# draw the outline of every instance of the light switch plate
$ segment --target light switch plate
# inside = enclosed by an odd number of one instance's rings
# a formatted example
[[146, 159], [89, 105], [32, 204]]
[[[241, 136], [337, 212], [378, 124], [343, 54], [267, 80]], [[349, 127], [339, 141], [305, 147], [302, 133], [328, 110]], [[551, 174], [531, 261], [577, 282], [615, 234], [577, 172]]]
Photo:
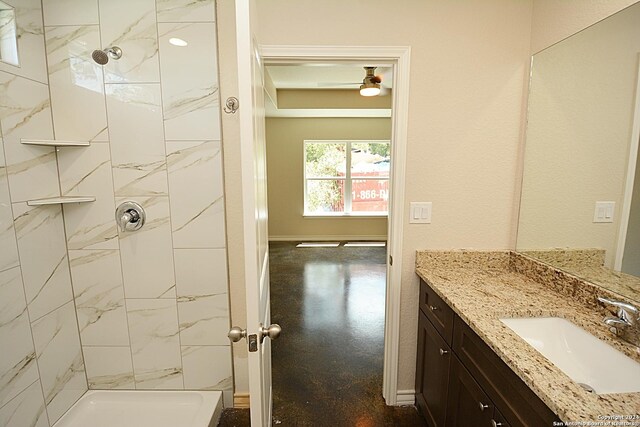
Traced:
[[432, 202], [410, 202], [410, 223], [415, 223], [424, 224], [431, 223], [432, 209]]
[[595, 223], [612, 223], [614, 216], [615, 202], [605, 201], [597, 201], [595, 204], [594, 218], [593, 221]]

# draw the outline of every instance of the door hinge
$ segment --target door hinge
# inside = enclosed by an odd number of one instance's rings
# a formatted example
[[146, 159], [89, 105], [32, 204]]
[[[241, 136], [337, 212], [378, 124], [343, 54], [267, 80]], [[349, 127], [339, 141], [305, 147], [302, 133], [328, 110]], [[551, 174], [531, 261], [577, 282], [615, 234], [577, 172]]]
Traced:
[[393, 263], [393, 258], [390, 254], [389, 256], [389, 263], [392, 267]]

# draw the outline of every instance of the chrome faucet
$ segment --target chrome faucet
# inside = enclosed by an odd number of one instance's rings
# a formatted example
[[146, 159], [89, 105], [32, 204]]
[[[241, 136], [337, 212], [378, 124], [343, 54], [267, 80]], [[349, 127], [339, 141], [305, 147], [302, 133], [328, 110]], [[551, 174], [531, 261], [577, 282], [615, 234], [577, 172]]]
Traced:
[[604, 319], [604, 324], [615, 330], [615, 334], [622, 339], [636, 346], [640, 347], [640, 310], [631, 304], [620, 301], [612, 300], [598, 296], [599, 301], [617, 308], [617, 317], [608, 317]]

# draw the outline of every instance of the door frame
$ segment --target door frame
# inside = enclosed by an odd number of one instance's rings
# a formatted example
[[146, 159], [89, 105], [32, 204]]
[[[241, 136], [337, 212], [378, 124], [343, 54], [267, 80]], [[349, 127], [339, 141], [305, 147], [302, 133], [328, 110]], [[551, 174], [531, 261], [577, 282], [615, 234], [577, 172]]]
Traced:
[[[392, 99], [392, 161], [390, 174], [391, 184], [388, 224], [387, 248], [390, 258], [387, 262], [387, 273], [385, 313], [384, 357], [383, 380], [383, 396], [387, 405], [402, 405], [413, 404], [415, 399], [414, 390], [398, 390], [399, 341], [400, 329], [400, 309], [403, 250], [403, 225], [405, 206], [404, 198], [405, 186], [406, 154], [408, 126], [410, 65], [410, 46], [321, 46], [261, 45], [260, 50], [264, 63], [282, 62], [297, 63], [327, 62], [332, 63], [388, 63], [394, 67]], [[395, 264], [391, 263], [391, 259], [396, 260]]]
[[[638, 152], [640, 143], [640, 53], [637, 58], [639, 58], [636, 84], [636, 89], [633, 119], [632, 126], [631, 139], [629, 147], [629, 156], [628, 160], [626, 178], [624, 190], [617, 243], [617, 248], [615, 253], [614, 268], [617, 271], [621, 271], [625, 248], [633, 193], [634, 189], [634, 184], [637, 165]], [[640, 183], [635, 183], [636, 185], [640, 185]]]

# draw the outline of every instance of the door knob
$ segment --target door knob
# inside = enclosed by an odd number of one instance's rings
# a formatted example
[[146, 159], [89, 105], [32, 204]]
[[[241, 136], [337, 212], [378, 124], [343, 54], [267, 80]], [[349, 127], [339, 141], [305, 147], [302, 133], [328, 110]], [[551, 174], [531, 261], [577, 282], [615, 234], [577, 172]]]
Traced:
[[267, 337], [273, 340], [277, 339], [280, 335], [281, 331], [281, 327], [277, 324], [273, 324], [268, 327], [260, 326], [259, 330], [260, 342], [262, 343], [265, 337]]
[[228, 334], [228, 338], [233, 342], [237, 342], [241, 340], [242, 338], [246, 338], [246, 330], [240, 328], [240, 327], [235, 326], [230, 329], [230, 330]]

